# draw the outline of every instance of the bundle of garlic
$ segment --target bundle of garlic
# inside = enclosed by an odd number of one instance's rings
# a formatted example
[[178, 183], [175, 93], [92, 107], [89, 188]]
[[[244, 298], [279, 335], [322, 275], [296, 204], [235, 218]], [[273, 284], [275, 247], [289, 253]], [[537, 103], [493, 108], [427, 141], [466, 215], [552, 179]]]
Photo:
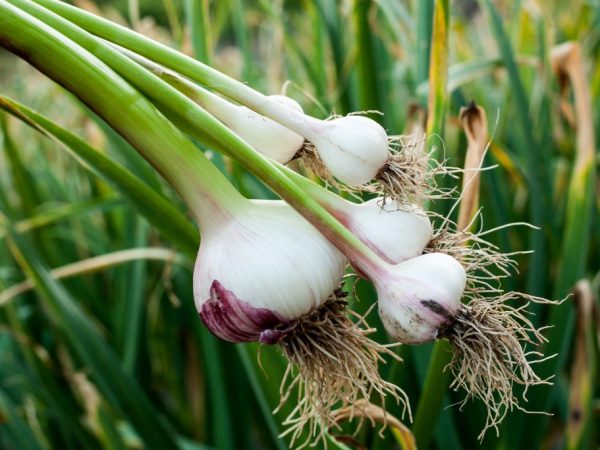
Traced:
[[[361, 318], [354, 322], [347, 317], [344, 299], [337, 291], [347, 261], [376, 287], [378, 311], [389, 334], [398, 342], [416, 344], [442, 338], [450, 339], [456, 354], [452, 364], [460, 378], [455, 384], [467, 388], [467, 395], [481, 397], [492, 412], [490, 426], [494, 426], [515, 403], [512, 393], [513, 381], [527, 386], [541, 382], [532, 371], [520, 342], [542, 337], [517, 309], [508, 308], [503, 302], [519, 294], [502, 294], [476, 274], [482, 263], [503, 266], [506, 262], [476, 236], [467, 237], [481, 246], [468, 249], [450, 235], [434, 234], [428, 217], [408, 200], [418, 192], [397, 177], [383, 188], [384, 197], [397, 192], [392, 201], [377, 200], [355, 205], [256, 154], [246, 140], [259, 147], [287, 136], [298, 145], [294, 133], [310, 141], [334, 176], [351, 185], [361, 185], [373, 178], [386, 179], [381, 173], [396, 173], [385, 130], [369, 119], [353, 115], [324, 122], [305, 115], [297, 109], [265, 96], [193, 60], [134, 33], [61, 2], [35, 0], [113, 42], [136, 49], [166, 66], [174, 65], [187, 76], [214, 87], [240, 104], [233, 109], [276, 134], [269, 138], [252, 135], [252, 130], [226, 112], [221, 119], [237, 129], [239, 136], [165, 83], [87, 33], [31, 2], [12, 0], [0, 3], [0, 42], [77, 95], [135, 147], [180, 193], [200, 227], [202, 240], [194, 273], [194, 295], [199, 314], [213, 334], [231, 342], [259, 342], [279, 345], [299, 374], [289, 385], [302, 387], [301, 400], [287, 421], [295, 439], [308, 427], [308, 439], [321, 438], [333, 423], [332, 407], [347, 406], [375, 394], [407, 402], [403, 392], [380, 377], [377, 366], [383, 354], [394, 355], [388, 347], [374, 342], [366, 336], [372, 331]], [[165, 115], [182, 110], [189, 129], [203, 125], [212, 145], [236, 157], [288, 203], [247, 201], [192, 143], [132, 85], [154, 100]], [[251, 115], [239, 105], [244, 105], [285, 128]], [[148, 138], [145, 127], [161, 131]], [[68, 71], [56, 64], [59, 57]], [[460, 303], [465, 293], [470, 303]], [[61, 34], [47, 24], [61, 28]]]
[[[454, 386], [465, 388], [468, 397], [479, 397], [489, 409], [485, 429], [496, 427], [509, 409], [520, 407], [513, 393], [513, 384], [533, 385], [544, 383], [533, 371], [522, 343], [541, 344], [544, 339], [522, 312], [524, 307], [512, 308], [505, 303], [514, 297], [542, 303], [546, 300], [519, 293], [504, 293], [499, 289], [482, 289], [477, 271], [495, 266], [504, 274], [511, 261], [477, 236], [459, 231], [450, 234], [443, 228], [434, 233], [426, 212], [407, 200], [420, 198], [424, 190], [400, 183], [401, 195], [391, 195], [402, 200], [390, 200], [390, 189], [383, 188], [383, 197], [361, 204], [350, 203], [316, 186], [293, 171], [280, 167], [281, 171], [303, 189], [358, 238], [358, 242], [334, 231], [319, 228], [348, 258], [350, 263], [359, 275], [369, 279], [377, 289], [379, 314], [387, 331], [395, 341], [408, 344], [418, 344], [437, 339], [447, 339], [453, 344], [454, 354], [450, 367], [455, 375]], [[287, 129], [291, 138], [302, 127], [305, 135], [310, 132], [334, 167], [349, 178], [360, 171], [374, 170], [369, 160], [359, 157], [335, 159], [348, 148], [367, 149], [369, 154], [376, 155], [388, 138], [378, 124], [363, 117], [351, 116], [321, 123], [302, 114], [300, 106], [286, 106], [288, 117], [294, 117], [304, 125]], [[243, 107], [233, 105], [225, 106], [227, 100], [199, 88], [173, 73], [164, 76], [165, 71], [145, 62], [147, 66], [218, 116], [236, 132], [261, 150], [266, 142], [281, 142], [281, 151], [274, 148], [260, 152], [282, 163], [288, 160], [293, 151], [288, 145], [293, 139], [277, 139], [283, 133], [280, 125]], [[309, 418], [311, 434], [316, 434], [314, 418], [331, 410], [337, 399], [331, 398], [325, 409], [316, 410], [311, 396], [306, 396], [297, 412], [300, 418]], [[269, 185], [317, 226], [319, 222], [309, 209], [302, 209], [285, 188], [276, 182]], [[249, 164], [243, 155], [247, 148], [229, 152], [253, 171], [253, 165], [264, 163], [257, 159]], [[305, 423], [302, 419], [287, 418], [295, 436], [299, 435]], [[420, 165], [424, 161], [416, 158], [407, 163], [420, 173], [424, 173]], [[262, 171], [257, 173], [268, 184], [272, 179]], [[254, 123], [261, 123], [260, 134], [252, 132]], [[266, 98], [265, 105], [283, 101]], [[419, 186], [426, 186], [427, 178], [419, 178]], [[467, 241], [474, 242], [472, 247], [462, 245]], [[306, 143], [301, 153], [306, 153]], [[359, 183], [359, 174], [354, 181]]]
[[[545, 338], [528, 317], [526, 309], [530, 302], [552, 304], [557, 302], [519, 292], [504, 292], [501, 280], [511, 275], [517, 267], [510, 254], [502, 253], [483, 237], [495, 230], [475, 233], [467, 231], [478, 216], [473, 217], [470, 222], [460, 226], [445, 217], [435, 233], [426, 212], [415, 205], [386, 201], [384, 197], [350, 207], [357, 210], [356, 217], [360, 217], [359, 209], [379, 208], [379, 218], [372, 214], [368, 217], [379, 222], [380, 230], [387, 230], [387, 221], [393, 217], [395, 225], [392, 229], [400, 229], [397, 223], [401, 210], [406, 214], [405, 223], [411, 227], [411, 234], [400, 233], [396, 236], [409, 236], [415, 246], [409, 252], [410, 246], [403, 242], [401, 252], [394, 249], [400, 238], [388, 239], [390, 235], [373, 231], [366, 235], [362, 234], [358, 221], [346, 221], [338, 200], [332, 200], [331, 195], [324, 195], [295, 174], [288, 171], [289, 175], [309, 192], [389, 265], [364, 260], [368, 267], [375, 268], [376, 273], [369, 275], [353, 257], [349, 259], [358, 272], [373, 282], [377, 290], [380, 317], [390, 336], [399, 343], [418, 344], [437, 339], [447, 339], [453, 346], [453, 356], [449, 366], [454, 376], [451, 386], [455, 389], [463, 388], [467, 394], [462, 404], [472, 398], [479, 398], [487, 407], [486, 423], [480, 434], [481, 440], [489, 428], [496, 429], [508, 412], [514, 409], [525, 410], [513, 392], [514, 384], [520, 384], [525, 388], [550, 382], [539, 377], [532, 368], [533, 364], [543, 361], [544, 355], [533, 350], [525, 351], [526, 346], [536, 347], [546, 342]], [[471, 177], [478, 176], [479, 166], [465, 167]], [[510, 301], [520, 300], [519, 306], [512, 307]], [[481, 164], [483, 152], [473, 163]], [[485, 151], [486, 142], [480, 144], [480, 151]], [[454, 206], [461, 204], [462, 194]]]

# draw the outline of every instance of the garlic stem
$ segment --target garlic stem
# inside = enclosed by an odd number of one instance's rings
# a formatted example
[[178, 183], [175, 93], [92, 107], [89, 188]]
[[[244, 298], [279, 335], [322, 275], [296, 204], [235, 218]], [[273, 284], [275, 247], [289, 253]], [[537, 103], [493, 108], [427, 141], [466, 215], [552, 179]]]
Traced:
[[[283, 105], [278, 105], [267, 97], [205, 65], [128, 29], [64, 3], [52, 0], [34, 0], [30, 3], [19, 0], [9, 0], [30, 13], [43, 15], [45, 21], [60, 31], [73, 37], [79, 43], [87, 47], [136, 87], [155, 100], [162, 111], [186, 129], [192, 136], [210, 144], [223, 153], [235, 156], [240, 162], [301, 214], [346, 255], [355, 268], [369, 278], [374, 278], [388, 269], [389, 265], [336, 219], [322, 206], [272, 163], [254, 150], [225, 126], [188, 98], [98, 39], [94, 39], [71, 24], [38, 7], [37, 3], [67, 18], [90, 32], [160, 63], [173, 70], [211, 87], [216, 90], [249, 106], [263, 105], [272, 111], [278, 110], [287, 114], [290, 109]], [[174, 143], [163, 145], [161, 164], [168, 167], [175, 152], [168, 152], [164, 149], [174, 148], [181, 151], [191, 145], [188, 141], [183, 147]], [[46, 67], [45, 71], [57, 79], [67, 79], [67, 74], [57, 73], [54, 67]], [[176, 170], [173, 176], [174, 182], [179, 184]], [[308, 124], [317, 123], [317, 119], [308, 119]], [[293, 111], [288, 117], [298, 117]], [[239, 90], [237, 98], [231, 95]], [[74, 44], [70, 43], [65, 46], [70, 48]]]
[[[126, 28], [72, 6], [53, 0], [32, 0], [65, 17], [90, 32], [152, 60], [222, 94], [227, 97], [277, 122], [325, 149], [327, 154], [336, 153], [336, 135], [344, 135], [352, 126], [347, 127], [340, 133], [336, 133], [335, 124], [314, 118], [293, 110], [244, 84], [202, 63]], [[380, 141], [386, 132], [375, 122], [370, 120], [366, 141], [373, 140], [367, 149], [361, 149], [360, 145], [349, 150], [346, 160], [353, 166], [360, 167], [360, 160], [364, 159], [379, 169], [383, 167], [389, 154], [387, 144], [383, 148]], [[347, 171], [343, 170], [339, 175], [351, 174], [347, 179], [341, 180], [351, 185], [363, 184], [368, 177], [373, 175], [377, 172], [370, 168], [360, 175], [352, 176], [356, 169]], [[335, 164], [330, 170], [336, 170]], [[354, 118], [350, 116], [341, 119]]]
[[[217, 118], [227, 126], [256, 150], [274, 160], [284, 164], [290, 161], [302, 147], [304, 143], [304, 138], [270, 119], [266, 118], [246, 107], [234, 104], [230, 101], [194, 83], [174, 72], [140, 55], [118, 46], [113, 46], [118, 50], [185, 95]], [[302, 110], [301, 106], [289, 97], [275, 95], [268, 97], [280, 103], [288, 104], [288, 108]]]

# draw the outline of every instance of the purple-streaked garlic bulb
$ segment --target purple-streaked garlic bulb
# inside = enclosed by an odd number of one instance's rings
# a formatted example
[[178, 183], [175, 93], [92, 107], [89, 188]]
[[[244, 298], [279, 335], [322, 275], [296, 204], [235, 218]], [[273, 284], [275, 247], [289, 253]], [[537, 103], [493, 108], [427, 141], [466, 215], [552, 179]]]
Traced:
[[283, 336], [273, 329], [281, 330], [288, 324], [322, 305], [339, 285], [347, 260], [335, 247], [298, 213], [282, 201], [252, 201], [249, 207], [215, 227], [208, 227], [204, 230], [194, 272], [194, 296], [197, 309], [208, 328], [219, 337], [231, 342], [244, 342], [261, 340], [268, 344]]

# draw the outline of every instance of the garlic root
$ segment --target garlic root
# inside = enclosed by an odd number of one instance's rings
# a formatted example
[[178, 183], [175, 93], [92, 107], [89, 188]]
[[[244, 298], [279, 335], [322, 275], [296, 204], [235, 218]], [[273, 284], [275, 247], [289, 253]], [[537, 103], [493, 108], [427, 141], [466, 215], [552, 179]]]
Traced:
[[367, 400], [373, 395], [379, 395], [383, 403], [389, 396], [404, 407], [402, 411], [410, 413], [408, 397], [399, 387], [384, 380], [378, 372], [378, 363], [384, 361], [384, 354], [402, 361], [389, 347], [372, 341], [368, 336], [376, 330], [367, 325], [364, 318], [355, 314], [356, 322], [349, 319], [343, 292], [337, 291], [329, 301], [297, 322], [293, 328], [286, 330], [286, 336], [279, 343], [289, 363], [281, 384], [281, 401], [275, 412], [279, 411], [290, 398], [294, 396], [295, 407], [282, 424], [288, 428], [282, 435], [291, 435], [292, 444], [307, 431], [306, 439], [299, 448], [325, 441], [325, 434], [328, 429], [337, 427], [334, 413], [336, 408], [351, 407], [361, 400]]

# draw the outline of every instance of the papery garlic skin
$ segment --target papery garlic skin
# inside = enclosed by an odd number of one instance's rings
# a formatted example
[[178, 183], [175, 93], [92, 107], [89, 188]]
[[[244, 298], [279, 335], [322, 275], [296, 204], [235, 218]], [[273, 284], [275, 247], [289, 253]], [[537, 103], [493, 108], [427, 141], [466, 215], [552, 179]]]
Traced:
[[[303, 145], [305, 138], [272, 120], [259, 114], [244, 106], [230, 104], [223, 99], [219, 101], [212, 101], [207, 106], [212, 113], [254, 149], [272, 159], [283, 164], [289, 162]], [[297, 102], [290, 98], [282, 95], [273, 95], [268, 97], [294, 111], [302, 113], [302, 108]]]
[[343, 223], [368, 246], [389, 263], [399, 263], [411, 258], [421, 255], [433, 236], [433, 228], [429, 219], [424, 210], [416, 205], [402, 203], [392, 200], [380, 198], [377, 198], [358, 204], [348, 202], [341, 213]]
[[258, 341], [269, 344], [274, 344], [285, 335], [285, 330], [280, 329], [282, 325], [286, 325], [288, 322], [272, 311], [265, 308], [255, 308], [245, 301], [237, 297], [233, 292], [228, 290], [215, 279], [210, 287], [210, 298], [202, 304], [199, 313], [203, 321], [214, 335], [224, 340], [236, 343]]
[[283, 201], [260, 201], [255, 201], [224, 223], [204, 230], [194, 270], [194, 296], [197, 309], [201, 311], [204, 303], [215, 296], [211, 289], [215, 280], [227, 290], [252, 307], [270, 310], [284, 321], [296, 319], [323, 304], [337, 287], [343, 275], [346, 263], [345, 257], [307, 221]]
[[387, 133], [378, 123], [366, 117], [356, 115], [337, 118], [332, 120], [319, 122], [318, 126], [308, 139], [314, 144], [321, 159], [334, 177], [351, 186], [361, 186], [373, 179], [384, 166], [389, 156]]
[[451, 326], [462, 302], [460, 302], [466, 283], [466, 272], [458, 261], [447, 255], [439, 253], [428, 253], [390, 267], [385, 273], [372, 279], [377, 290], [379, 315], [387, 331], [394, 340], [409, 344], [418, 344], [436, 339], [447, 328]]

